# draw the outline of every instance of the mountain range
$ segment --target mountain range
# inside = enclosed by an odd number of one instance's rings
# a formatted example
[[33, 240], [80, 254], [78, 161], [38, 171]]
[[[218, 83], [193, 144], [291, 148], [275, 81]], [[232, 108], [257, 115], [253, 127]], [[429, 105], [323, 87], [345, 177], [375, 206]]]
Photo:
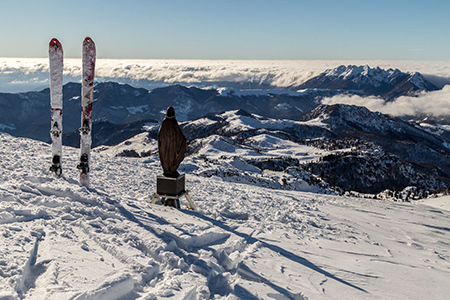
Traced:
[[[135, 88], [129, 85], [110, 82], [96, 84], [94, 94], [93, 120], [101, 123], [100, 128], [109, 128], [112, 135], [114, 131], [129, 132], [129, 134], [122, 134], [124, 139], [136, 133], [136, 129], [130, 130], [121, 125], [147, 121], [161, 121], [168, 106], [174, 106], [178, 120], [185, 121], [199, 118], [207, 114], [239, 109], [270, 118], [281, 118], [298, 120], [319, 105], [322, 99], [342, 93], [354, 93], [381, 96], [391, 99], [395, 96], [406, 95], [421, 91], [431, 91], [437, 89], [418, 73], [413, 74], [392, 70], [372, 69], [366, 66], [342, 66], [335, 69], [327, 71], [297, 87], [292, 87], [288, 90], [240, 90], [220, 88], [202, 89], [177, 85], [155, 89], [150, 91], [142, 88]], [[28, 137], [48, 142], [50, 138], [48, 131], [50, 121], [49, 88], [41, 91], [13, 94], [0, 92], [0, 129], [16, 136]], [[74, 135], [80, 126], [80, 101], [81, 85], [77, 83], [69, 83], [63, 86], [63, 104], [64, 110], [63, 133]], [[65, 140], [67, 145], [75, 145], [69, 139]], [[110, 143], [117, 140], [110, 138]]]
[[392, 100], [400, 96], [407, 95], [413, 95], [420, 91], [434, 91], [439, 89], [428, 81], [418, 72], [412, 73], [404, 73], [397, 69], [390, 69], [386, 70], [379, 68], [371, 68], [368, 66], [356, 66], [352, 65], [346, 66], [343, 65], [336, 68], [327, 70], [319, 75], [310, 79], [299, 86], [293, 87], [294, 90], [303, 89], [307, 89], [314, 88], [348, 92], [363, 95], [371, 95], [380, 97], [386, 100]]
[[[143, 157], [157, 153], [157, 130], [168, 106], [173, 106], [182, 129], [189, 141], [187, 154], [202, 157], [211, 168], [197, 171], [203, 176], [217, 176], [239, 178], [250, 182], [264, 180], [268, 185], [287, 189], [296, 188], [298, 180], [327, 191], [356, 191], [375, 194], [381, 193], [385, 190], [401, 190], [411, 186], [426, 192], [449, 188], [450, 184], [450, 132], [444, 125], [409, 122], [371, 111], [363, 107], [344, 105], [321, 105], [321, 99], [343, 93], [354, 93], [382, 97], [388, 100], [399, 96], [438, 89], [418, 74], [403, 73], [398, 70], [351, 66], [342, 66], [323, 73], [293, 90], [266, 90], [202, 89], [177, 85], [152, 90], [148, 90], [114, 82], [98, 83], [94, 89], [93, 128], [93, 147], [98, 147], [98, 151], [109, 151], [118, 156]], [[15, 94], [0, 94], [0, 122], [2, 130], [15, 135], [49, 142], [49, 88], [41, 91]], [[79, 147], [80, 95], [81, 84], [69, 83], [63, 87], [64, 110], [63, 137], [64, 145]], [[276, 182], [267, 174], [266, 170], [284, 173]], [[250, 170], [247, 177], [241, 178], [242, 168]]]
[[[205, 168], [195, 171], [202, 176], [218, 176], [228, 180], [251, 182], [265, 182], [268, 186], [286, 189], [297, 189], [299, 181], [304, 183], [299, 189], [318, 189], [324, 191], [356, 191], [364, 193], [379, 194], [386, 190], [397, 191], [413, 186], [423, 194], [450, 187], [449, 141], [441, 136], [424, 129], [419, 124], [411, 124], [400, 119], [372, 112], [363, 107], [344, 105], [340, 105], [321, 105], [307, 114], [299, 121], [283, 119], [272, 119], [248, 113], [242, 110], [229, 111], [217, 114], [210, 114], [198, 119], [181, 123], [181, 127], [188, 140], [188, 155], [197, 157], [205, 161]], [[159, 124], [146, 127], [146, 131], [116, 146], [98, 148], [98, 151], [107, 151], [116, 156], [145, 157], [157, 153], [157, 139]]]

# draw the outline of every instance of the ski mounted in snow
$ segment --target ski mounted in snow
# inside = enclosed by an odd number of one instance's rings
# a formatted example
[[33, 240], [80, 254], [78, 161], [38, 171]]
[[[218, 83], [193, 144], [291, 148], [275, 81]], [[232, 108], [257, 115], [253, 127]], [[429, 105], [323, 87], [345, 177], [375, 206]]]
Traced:
[[51, 112], [51, 128], [50, 133], [52, 141], [52, 165], [49, 170], [57, 176], [61, 176], [62, 172], [61, 160], [62, 150], [62, 106], [63, 102], [62, 97], [63, 61], [63, 51], [61, 43], [54, 37], [49, 44], [49, 55], [50, 77], [50, 90]]
[[82, 51], [82, 106], [80, 136], [80, 163], [76, 166], [80, 171], [80, 183], [85, 186], [89, 187], [89, 176], [90, 150], [92, 141], [91, 137], [92, 121], [93, 92], [94, 86], [95, 63], [96, 59], [96, 50], [95, 45], [92, 39], [87, 36], [83, 42]]

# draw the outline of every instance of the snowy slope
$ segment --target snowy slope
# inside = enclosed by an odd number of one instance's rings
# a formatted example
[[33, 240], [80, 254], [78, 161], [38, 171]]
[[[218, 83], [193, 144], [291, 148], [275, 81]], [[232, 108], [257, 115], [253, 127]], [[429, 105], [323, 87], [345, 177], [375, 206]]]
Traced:
[[[64, 147], [64, 177], [57, 179], [49, 174], [50, 145], [1, 133], [0, 138], [0, 299], [110, 299], [363, 299], [443, 299], [449, 295], [450, 265], [449, 247], [450, 243], [450, 212], [438, 207], [428, 206], [427, 202], [401, 203], [264, 188], [257, 183], [247, 184], [229, 182], [217, 177], [208, 178], [195, 175], [194, 170], [205, 162], [195, 157], [186, 158], [181, 167], [187, 174], [187, 187], [199, 211], [177, 210], [147, 203], [155, 187], [155, 176], [161, 172], [157, 155], [141, 158], [115, 157], [104, 152], [93, 152], [91, 189], [79, 186], [75, 167], [78, 150]], [[254, 139], [262, 146], [270, 146], [271, 139]]]

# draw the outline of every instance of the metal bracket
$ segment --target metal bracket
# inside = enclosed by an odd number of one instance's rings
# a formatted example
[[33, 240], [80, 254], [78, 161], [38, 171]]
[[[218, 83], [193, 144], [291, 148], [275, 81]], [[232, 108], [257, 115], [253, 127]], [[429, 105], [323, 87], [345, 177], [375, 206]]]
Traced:
[[196, 207], [194, 203], [189, 195], [188, 191], [185, 191], [178, 195], [163, 195], [155, 193], [153, 195], [153, 199], [152, 204], [155, 204], [158, 198], [176, 200], [177, 206], [177, 208], [181, 208], [179, 206], [179, 199], [184, 196], [185, 196], [189, 204], [189, 208], [195, 211], [196, 209]]
[[50, 130], [50, 134], [56, 137], [59, 137], [61, 133], [61, 131], [57, 130]]

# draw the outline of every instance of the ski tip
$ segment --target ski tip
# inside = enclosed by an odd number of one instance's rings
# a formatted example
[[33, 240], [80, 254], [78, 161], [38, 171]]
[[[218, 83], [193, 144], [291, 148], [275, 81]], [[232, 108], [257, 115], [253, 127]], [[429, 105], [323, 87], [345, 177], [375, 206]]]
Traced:
[[54, 38], [53, 37], [49, 44], [49, 47], [55, 49], [53, 50], [61, 49], [62, 47], [62, 46], [58, 39]]
[[90, 37], [86, 37], [83, 42], [83, 46], [88, 47], [88, 48], [95, 47], [95, 43], [94, 42]]

